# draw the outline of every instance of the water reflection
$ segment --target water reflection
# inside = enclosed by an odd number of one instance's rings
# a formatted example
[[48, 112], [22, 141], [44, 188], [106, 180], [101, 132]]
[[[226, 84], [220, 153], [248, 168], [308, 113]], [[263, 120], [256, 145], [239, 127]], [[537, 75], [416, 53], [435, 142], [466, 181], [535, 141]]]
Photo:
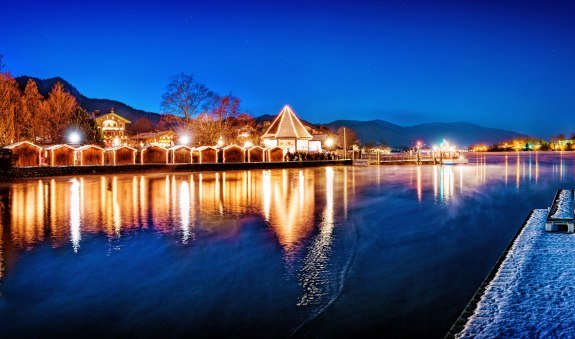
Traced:
[[[239, 294], [261, 274], [263, 284], [271, 286], [266, 295], [279, 296], [271, 302], [281, 302], [282, 293], [290, 296], [289, 302], [304, 322], [316, 316], [335, 300], [341, 292], [348, 268], [361, 242], [377, 240], [367, 254], [377, 253], [382, 260], [386, 254], [400, 253], [406, 238], [393, 238], [398, 234], [420, 237], [422, 228], [443, 218], [445, 212], [464, 211], [463, 226], [474, 212], [473, 204], [459, 206], [460, 202], [481, 202], [475, 193], [490, 192], [490, 184], [511, 191], [522, 190], [519, 194], [539, 183], [544, 186], [559, 179], [572, 182], [575, 175], [572, 157], [565, 155], [551, 159], [543, 154], [514, 153], [469, 156], [470, 164], [465, 166], [406, 166], [332, 167], [309, 169], [265, 170], [200, 173], [93, 176], [24, 181], [0, 185], [0, 201], [6, 210], [0, 216], [0, 278], [13, 279], [9, 273], [18, 263], [20, 256], [41, 244], [48, 244], [68, 259], [57, 262], [64, 266], [78, 263], [93, 254], [95, 238], [124, 254], [137, 253], [133, 246], [123, 246], [150, 235], [168, 248], [169, 255], [158, 251], [159, 272], [168, 263], [178, 262], [176, 273], [167, 273], [166, 281], [187, 272], [189, 280], [207, 267], [221, 273], [221, 284], [211, 292], [217, 295], [227, 288]], [[244, 272], [246, 284], [228, 288], [229, 276], [236, 278]], [[372, 218], [354, 227], [361, 209], [373, 212]], [[122, 294], [135, 293], [126, 303], [139, 303], [141, 295], [127, 288]], [[229, 256], [237, 257], [238, 271], [230, 269]], [[189, 269], [194, 260], [207, 263], [196, 270]], [[128, 277], [126, 285], [140, 286], [141, 282]], [[91, 261], [111, 271], [102, 258]], [[399, 230], [397, 226], [404, 222], [406, 215], [415, 217]], [[218, 258], [215, 247], [227, 249]], [[282, 284], [290, 285], [275, 292], [273, 287]], [[450, 227], [443, 239], [453, 239]], [[375, 281], [394, 281], [377, 275]], [[408, 251], [401, 254], [408, 258], [412, 253]], [[415, 260], [424, 263], [425, 255]], [[465, 231], [458, 228], [462, 240]], [[422, 244], [418, 237], [414, 243]], [[49, 255], [43, 264], [51, 260]]]

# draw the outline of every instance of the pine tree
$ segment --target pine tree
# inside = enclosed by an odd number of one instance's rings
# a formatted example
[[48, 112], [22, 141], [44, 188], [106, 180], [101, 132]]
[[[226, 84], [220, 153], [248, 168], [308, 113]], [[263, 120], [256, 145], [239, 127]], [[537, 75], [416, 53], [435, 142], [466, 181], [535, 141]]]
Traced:
[[95, 144], [102, 145], [103, 143], [102, 137], [96, 123], [83, 108], [77, 107], [72, 114], [69, 124], [68, 129], [75, 129], [79, 131], [82, 135], [84, 142], [88, 144]]

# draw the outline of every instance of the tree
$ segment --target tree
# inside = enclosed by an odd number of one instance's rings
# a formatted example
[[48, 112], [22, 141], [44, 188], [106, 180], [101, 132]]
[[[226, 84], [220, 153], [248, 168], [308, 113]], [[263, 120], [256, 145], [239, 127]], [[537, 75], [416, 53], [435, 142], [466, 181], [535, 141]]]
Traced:
[[[347, 146], [348, 149], [352, 147], [352, 145], [360, 143], [357, 137], [357, 136], [353, 130], [348, 127], [342, 126], [337, 131], [338, 139], [337, 139], [339, 146], [343, 147]], [[344, 133], [345, 135], [345, 140], [344, 137]], [[345, 129], [345, 134], [344, 132]]]
[[59, 82], [57, 82], [52, 89], [47, 99], [42, 104], [42, 118], [45, 124], [46, 132], [44, 137], [45, 141], [55, 143], [64, 141], [65, 137], [64, 134], [68, 126], [70, 120], [78, 105], [75, 98], [63, 89], [63, 85]]
[[20, 132], [20, 137], [30, 139], [34, 142], [37, 142], [37, 136], [44, 134], [45, 121], [43, 121], [41, 108], [43, 96], [39, 93], [36, 82], [31, 79], [28, 79], [21, 100]]
[[239, 124], [238, 123], [240, 99], [228, 95], [217, 99], [216, 103], [211, 111], [200, 114], [195, 120], [193, 126], [193, 132], [194, 142], [201, 145], [216, 145], [220, 137], [229, 143], [236, 137], [234, 133]]
[[197, 117], [197, 116], [210, 110], [214, 103], [215, 94], [204, 85], [196, 81], [192, 75], [181, 73], [174, 76], [169, 84], [165, 93], [162, 97], [162, 113], [173, 115], [180, 129], [188, 131], [192, 128], [193, 123], [192, 119]]
[[142, 117], [135, 121], [135, 122], [131, 127], [132, 130], [138, 133], [148, 132], [153, 131], [154, 127], [150, 120], [144, 117]]
[[20, 110], [21, 96], [16, 80], [8, 73], [0, 73], [0, 146], [9, 144], [15, 141], [16, 133], [16, 112]]
[[103, 145], [102, 135], [95, 121], [91, 118], [87, 111], [82, 108], [77, 106], [71, 115], [67, 130], [73, 129], [77, 130], [82, 134], [84, 143]]

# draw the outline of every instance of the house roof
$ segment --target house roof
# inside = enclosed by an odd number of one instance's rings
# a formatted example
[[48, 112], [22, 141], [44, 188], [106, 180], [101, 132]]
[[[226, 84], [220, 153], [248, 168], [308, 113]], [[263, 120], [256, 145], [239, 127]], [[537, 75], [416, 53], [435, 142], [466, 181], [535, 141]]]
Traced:
[[328, 134], [314, 134], [312, 140], [315, 141], [322, 141], [322, 142], [326, 140], [328, 136], [326, 135]]
[[222, 148], [224, 150], [226, 150], [232, 148], [239, 148], [245, 151], [245, 148], [241, 146], [234, 144], [229, 144], [231, 145], [227, 145]]
[[183, 145], [179, 144], [181, 145], [176, 145], [169, 148], [168, 150], [176, 150], [181, 148], [185, 148], [190, 150], [194, 150], [192, 149], [194, 148], [186, 145]]
[[77, 146], [76, 151], [81, 151], [92, 148], [95, 148], [99, 150], [104, 151], [104, 149], [103, 148], [96, 145], [84, 145], [79, 147], [78, 148]]
[[163, 150], [167, 151], [168, 149], [160, 145], [156, 144], [151, 144], [146, 146], [141, 149], [142, 151], [145, 150], [149, 149], [150, 148], [159, 148]]
[[292, 110], [289, 105], [285, 105], [281, 111], [264, 134], [261, 139], [298, 139], [309, 140], [313, 138]]
[[94, 118], [96, 120], [104, 120], [110, 116], [114, 116], [115, 117], [119, 120], [123, 121], [125, 123], [130, 123], [132, 122], [114, 112], [113, 107], [110, 112], [100, 115]]
[[139, 140], [156, 139], [161, 137], [167, 134], [171, 134], [176, 135], [176, 133], [170, 130], [166, 130], [168, 131], [151, 132], [139, 133], [137, 135], [130, 137], [130, 139], [135, 140]]
[[107, 151], [115, 151], [119, 149], [125, 148], [129, 149], [133, 151], [136, 151], [136, 149], [132, 147], [128, 146], [114, 146], [116, 147], [111, 147], [104, 149]]
[[68, 148], [72, 150], [76, 150], [75, 149], [74, 147], [67, 144], [55, 144], [57, 145], [52, 145], [44, 146], [44, 149], [47, 150], [53, 150], [58, 149], [64, 147], [64, 148]]
[[28, 144], [35, 147], [39, 149], [43, 148], [29, 141], [21, 141], [3, 147], [3, 148], [8, 149], [12, 149], [24, 144]]

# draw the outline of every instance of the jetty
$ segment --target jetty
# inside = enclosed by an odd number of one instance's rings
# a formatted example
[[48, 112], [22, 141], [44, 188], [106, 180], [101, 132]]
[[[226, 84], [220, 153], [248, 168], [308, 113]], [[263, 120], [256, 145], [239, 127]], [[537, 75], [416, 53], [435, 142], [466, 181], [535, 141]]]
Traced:
[[545, 230], [549, 232], [557, 231], [561, 231], [569, 233], [575, 233], [574, 210], [574, 189], [558, 189], [555, 195], [552, 204], [548, 209], [545, 225]]
[[375, 154], [365, 155], [360, 159], [354, 159], [354, 164], [365, 165], [367, 164], [372, 165], [429, 165], [443, 164], [448, 165], [467, 164], [468, 160], [462, 157], [453, 158], [455, 157], [434, 156], [430, 154], [424, 154], [410, 153], [404, 152], [406, 153], [399, 153]]
[[535, 209], [528, 216], [502, 255], [445, 337], [449, 338], [534, 337], [572, 337], [575, 324], [573, 309], [575, 309], [575, 299], [570, 297], [573, 287], [572, 283], [575, 276], [575, 238], [554, 231], [573, 232], [574, 204], [574, 189], [559, 189], [554, 196], [552, 206], [546, 209]]

